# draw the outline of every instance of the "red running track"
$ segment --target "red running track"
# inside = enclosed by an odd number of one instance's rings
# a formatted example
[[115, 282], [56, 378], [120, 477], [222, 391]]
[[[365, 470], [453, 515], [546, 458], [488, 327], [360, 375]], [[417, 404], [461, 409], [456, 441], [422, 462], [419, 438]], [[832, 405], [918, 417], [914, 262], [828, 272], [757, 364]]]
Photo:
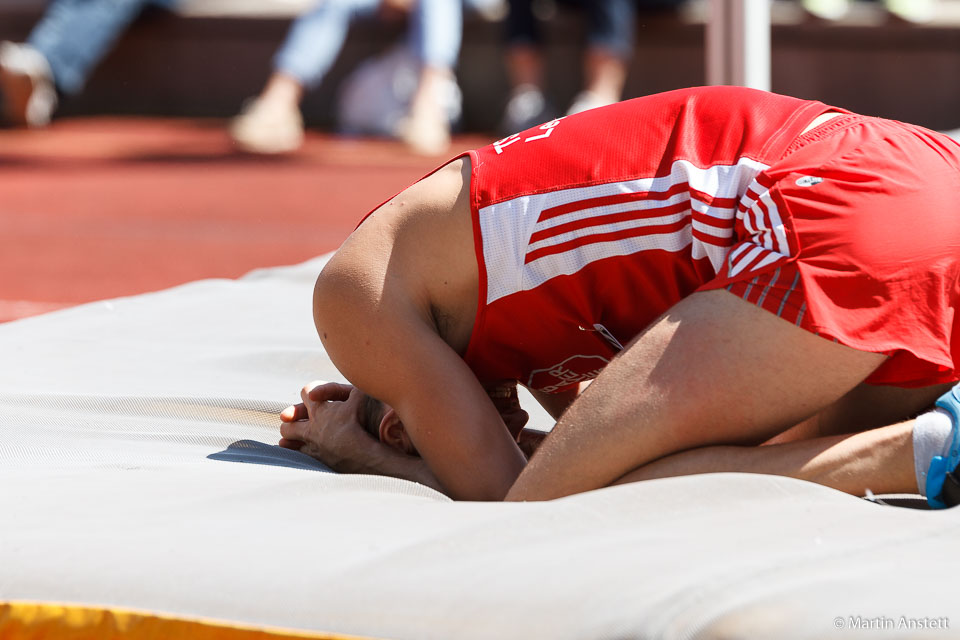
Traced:
[[[394, 142], [349, 140], [310, 134], [301, 153], [285, 158], [261, 158], [235, 153], [219, 122], [100, 118], [58, 122], [44, 131], [0, 131], [0, 322], [87, 302], [156, 290], [207, 277], [236, 277], [258, 267], [294, 264], [337, 248], [366, 212], [444, 160], [414, 156]], [[455, 151], [486, 143], [484, 139], [457, 139]]]

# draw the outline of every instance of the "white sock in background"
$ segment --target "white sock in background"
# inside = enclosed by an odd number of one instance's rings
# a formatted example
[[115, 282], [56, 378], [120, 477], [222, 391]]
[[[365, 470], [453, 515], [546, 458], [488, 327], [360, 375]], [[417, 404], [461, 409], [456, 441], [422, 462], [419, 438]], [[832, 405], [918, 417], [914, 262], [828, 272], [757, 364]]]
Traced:
[[939, 408], [916, 417], [912, 433], [915, 473], [920, 495], [926, 496], [927, 472], [934, 457], [945, 455], [948, 451], [951, 440], [952, 423], [950, 414]]

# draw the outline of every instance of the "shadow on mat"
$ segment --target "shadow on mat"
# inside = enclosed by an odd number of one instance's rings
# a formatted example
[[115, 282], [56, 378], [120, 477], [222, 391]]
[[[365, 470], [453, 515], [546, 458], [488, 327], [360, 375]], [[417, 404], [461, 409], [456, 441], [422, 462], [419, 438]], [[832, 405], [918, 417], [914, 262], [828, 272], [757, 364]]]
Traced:
[[223, 461], [284, 467], [333, 473], [331, 469], [318, 460], [300, 452], [251, 440], [240, 440], [232, 443], [225, 450], [208, 455], [208, 459]]
[[876, 495], [868, 496], [864, 499], [875, 504], [920, 510], [932, 510], [926, 499], [918, 495], [906, 494], [887, 494], [885, 495]]

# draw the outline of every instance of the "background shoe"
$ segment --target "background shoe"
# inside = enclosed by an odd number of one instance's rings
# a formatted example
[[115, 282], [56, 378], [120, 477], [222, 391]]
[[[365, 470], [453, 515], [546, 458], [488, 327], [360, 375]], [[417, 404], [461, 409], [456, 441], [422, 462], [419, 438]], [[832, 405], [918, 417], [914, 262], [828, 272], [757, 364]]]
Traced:
[[937, 0], [884, 0], [885, 7], [891, 15], [904, 21], [915, 24], [922, 24], [930, 22], [936, 16], [936, 4]]
[[567, 115], [572, 115], [595, 108], [609, 105], [613, 102], [604, 98], [590, 91], [583, 91], [577, 95], [568, 110]]
[[0, 90], [3, 96], [3, 114], [6, 121], [14, 126], [31, 127], [43, 127], [49, 124], [57, 105], [57, 95], [49, 63], [41, 53], [30, 46], [3, 41], [0, 45]]
[[822, 20], [826, 20], [830, 21], [843, 19], [849, 13], [851, 6], [851, 0], [801, 0], [802, 7], [811, 15]]
[[551, 120], [555, 117], [555, 112], [548, 103], [541, 90], [533, 85], [521, 85], [513, 91], [505, 109], [500, 129], [505, 136], [525, 130]]
[[302, 115], [297, 107], [254, 99], [231, 122], [229, 132], [236, 145], [247, 152], [266, 154], [279, 154], [295, 151], [303, 144], [304, 130]]
[[427, 156], [438, 156], [447, 152], [451, 144], [450, 128], [445, 118], [438, 117], [432, 118], [415, 116], [401, 122], [398, 128], [399, 138], [416, 154]]

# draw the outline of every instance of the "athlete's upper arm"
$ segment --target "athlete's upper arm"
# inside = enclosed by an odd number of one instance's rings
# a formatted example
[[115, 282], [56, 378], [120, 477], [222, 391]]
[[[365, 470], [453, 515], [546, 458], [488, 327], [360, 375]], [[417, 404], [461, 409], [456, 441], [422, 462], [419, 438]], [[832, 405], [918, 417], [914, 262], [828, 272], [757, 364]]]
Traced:
[[460, 499], [502, 499], [525, 464], [525, 458], [504, 425], [491, 400], [460, 356], [440, 338], [411, 301], [403, 282], [391, 281], [390, 268], [384, 268], [380, 279], [368, 269], [355, 269], [355, 265], [330, 263], [318, 283], [315, 301], [315, 318], [319, 334], [333, 362], [355, 386], [394, 407], [418, 451], [449, 494]]
[[532, 395], [538, 402], [555, 420], [559, 420], [563, 413], [577, 397], [578, 391], [567, 391], [559, 393], [547, 393], [533, 389], [528, 389]]

